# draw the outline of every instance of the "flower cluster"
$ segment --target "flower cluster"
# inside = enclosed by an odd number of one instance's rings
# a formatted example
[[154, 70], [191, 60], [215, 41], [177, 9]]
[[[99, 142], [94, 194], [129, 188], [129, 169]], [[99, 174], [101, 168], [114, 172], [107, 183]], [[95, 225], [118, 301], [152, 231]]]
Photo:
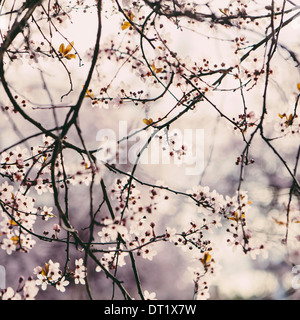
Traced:
[[279, 113], [277, 119], [276, 117], [275, 131], [280, 133], [281, 135], [292, 136], [298, 136], [300, 133], [300, 123], [298, 115], [292, 111], [293, 112]]
[[232, 240], [228, 239], [227, 244], [233, 244], [236, 246], [240, 245], [245, 253], [246, 253], [255, 249], [262, 249], [262, 246], [251, 247], [250, 244], [251, 233], [246, 227], [246, 219], [251, 203], [246, 192], [242, 191], [237, 192], [235, 196], [231, 197], [227, 196], [225, 197], [219, 194], [215, 191], [210, 191], [208, 187], [197, 186], [186, 192], [188, 193], [199, 208], [198, 211], [206, 216], [211, 221], [207, 224], [207, 228], [211, 228], [211, 226], [222, 226], [221, 217], [226, 224], [230, 223], [230, 224], [226, 231], [232, 234]]
[[[113, 219], [106, 217], [101, 222], [103, 226], [101, 230], [98, 234], [102, 242], [116, 241], [122, 239], [121, 247], [118, 251], [115, 247], [110, 247], [107, 253], [104, 254], [101, 260], [104, 265], [114, 269], [116, 261], [122, 266], [126, 264], [124, 259], [128, 254], [128, 250], [135, 252], [144, 258], [150, 260], [155, 256], [157, 252], [154, 248], [153, 240], [154, 236], [154, 214], [157, 209], [158, 202], [161, 196], [157, 190], [151, 189], [149, 193], [149, 202], [145, 204], [145, 200], [141, 198], [141, 192], [137, 188], [133, 181], [129, 187], [130, 178], [126, 178], [121, 179], [117, 179], [110, 189], [112, 202], [116, 202], [115, 210], [118, 216]], [[98, 266], [97, 271], [101, 270]]]
[[231, 119], [235, 124], [234, 130], [240, 130], [244, 133], [246, 132], [248, 128], [250, 128], [257, 125], [258, 119], [253, 111], [250, 111], [252, 112], [241, 114], [239, 114], [237, 120], [235, 117]]
[[[192, 270], [197, 298], [205, 298], [209, 296], [207, 283], [209, 275], [215, 275], [215, 261], [212, 257], [213, 246], [210, 240], [206, 239], [207, 234], [217, 228], [222, 227], [222, 223], [229, 224], [228, 231], [232, 233], [233, 240], [228, 241], [242, 246], [243, 250], [247, 252], [254, 249], [249, 247], [250, 232], [245, 233], [246, 217], [251, 202], [245, 192], [238, 192], [235, 197], [222, 196], [215, 191], [210, 191], [209, 187], [195, 186], [186, 193], [199, 208], [199, 216], [192, 218], [186, 229], [180, 231], [176, 228], [166, 227], [164, 233], [158, 233], [155, 221], [157, 221], [156, 210], [162, 206], [163, 202], [169, 199], [161, 181], [157, 185], [149, 188], [149, 203], [145, 204], [145, 198], [137, 188], [136, 184], [127, 177], [117, 179], [110, 189], [112, 202], [117, 204], [114, 209], [118, 216], [113, 219], [106, 217], [101, 220], [102, 228], [98, 234], [102, 243], [116, 242], [119, 246], [111, 246], [106, 250], [98, 250], [104, 252], [100, 259], [102, 266], [112, 271], [118, 266], [126, 266], [126, 257], [129, 251], [134, 252], [143, 258], [151, 261], [157, 253], [156, 243], [160, 241], [167, 241], [187, 252], [193, 252], [193, 261], [198, 263], [198, 267]], [[101, 271], [102, 267], [98, 266], [95, 271]]]
[[49, 285], [54, 285], [57, 290], [61, 292], [65, 292], [65, 288], [69, 283], [69, 281], [65, 279], [65, 276], [62, 276], [62, 272], [60, 269], [60, 264], [57, 262], [55, 263], [50, 259], [45, 265], [44, 267], [36, 266], [38, 267], [34, 268], [34, 272], [37, 276], [36, 285], [41, 286], [41, 290], [46, 290]]
[[[50, 172], [49, 159], [51, 159], [51, 154], [54, 140], [49, 137], [43, 136], [43, 144], [38, 146], [32, 147], [30, 151], [26, 148], [20, 148], [19, 146], [9, 152], [3, 152], [1, 155], [2, 157], [0, 165], [0, 173], [4, 176], [15, 182], [28, 187], [28, 188], [34, 186], [39, 195], [48, 191], [52, 192], [52, 187], [50, 183]], [[33, 175], [37, 172], [39, 172], [37, 176], [32, 180], [29, 176], [29, 172]], [[60, 166], [58, 162], [56, 166]]]
[[5, 182], [1, 185], [0, 189], [1, 199], [0, 197], [1, 210], [0, 215], [2, 219], [0, 222], [0, 239], [1, 248], [6, 251], [9, 255], [16, 251], [20, 251], [27, 252], [32, 249], [36, 242], [32, 237], [31, 233], [33, 232], [33, 226], [36, 220], [37, 209], [34, 206], [36, 201], [32, 198], [23, 194], [22, 190], [15, 191], [13, 186]]
[[[117, 250], [117, 248], [115, 247], [108, 247], [108, 252], [104, 253], [100, 259], [99, 259], [102, 266], [108, 270], [114, 270], [118, 267], [122, 267], [126, 265], [125, 257], [128, 256], [128, 252], [122, 252], [122, 250]], [[102, 271], [102, 268], [98, 265], [96, 268], [96, 272], [98, 272]]]
[[0, 289], [0, 300], [35, 300], [35, 298], [39, 290], [34, 280], [30, 277], [26, 282], [22, 276], [19, 280], [19, 284], [17, 289], [15, 291], [12, 287], [8, 287], [1, 291]]
[[75, 260], [75, 270], [73, 276], [75, 280], [75, 284], [85, 284], [85, 279], [87, 272], [86, 268], [83, 263], [83, 259], [81, 258]]
[[16, 182], [21, 181], [23, 181], [24, 178], [28, 167], [32, 166], [32, 161], [30, 158], [29, 152], [27, 148], [23, 148], [17, 147], [14, 151], [7, 152], [3, 152], [2, 155], [0, 173], [5, 176]]
[[74, 278], [75, 284], [85, 284], [86, 268], [83, 263], [83, 259], [81, 258], [75, 260], [75, 268], [74, 272], [70, 270], [66, 270], [64, 274], [60, 268], [60, 262], [54, 262], [50, 259], [47, 263], [45, 263], [44, 267], [38, 266], [34, 270], [34, 274], [38, 277], [35, 281], [36, 285], [41, 286], [41, 290], [46, 290], [48, 286], [54, 286], [57, 290], [61, 292], [65, 292], [66, 288], [70, 283], [69, 279]]
[[164, 130], [166, 131], [162, 134], [154, 136], [159, 142], [159, 147], [162, 151], [162, 159], [163, 163], [169, 161], [173, 158], [175, 165], [176, 163], [180, 164], [182, 159], [186, 159], [184, 160], [187, 161], [187, 159], [190, 155], [190, 151], [187, 146], [183, 140], [182, 136], [175, 131], [176, 132], [168, 132], [168, 130]]
[[[29, 189], [34, 188], [37, 194], [41, 195], [48, 192], [53, 193], [53, 187], [51, 181], [51, 168], [50, 161], [55, 140], [48, 136], [43, 136], [43, 140], [42, 144], [31, 148], [30, 152], [26, 147], [22, 149], [17, 146], [15, 150], [8, 152], [3, 152], [0, 167], [0, 174], [21, 185], [26, 187]], [[100, 168], [90, 164], [89, 159], [82, 159], [79, 164], [80, 170], [77, 163], [69, 167], [65, 166], [63, 171], [60, 157], [58, 158], [55, 164], [58, 185], [63, 188], [65, 183], [75, 185], [80, 185], [82, 184], [89, 185], [92, 179], [92, 171], [96, 176], [95, 183], [99, 183], [101, 174]], [[65, 169], [66, 176], [62, 175]]]

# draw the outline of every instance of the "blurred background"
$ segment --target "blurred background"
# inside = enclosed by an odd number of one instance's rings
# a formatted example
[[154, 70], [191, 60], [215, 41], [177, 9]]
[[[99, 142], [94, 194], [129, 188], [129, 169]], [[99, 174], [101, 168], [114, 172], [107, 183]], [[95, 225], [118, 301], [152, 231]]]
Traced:
[[[241, 189], [247, 191], [252, 204], [247, 217], [247, 227], [251, 230], [254, 241], [264, 244], [263, 254], [253, 257], [244, 254], [240, 248], [233, 248], [227, 244], [226, 221], [223, 226], [207, 236], [213, 243], [213, 256], [219, 269], [210, 281], [210, 299], [299, 299], [300, 291], [292, 288], [292, 282], [295, 276], [291, 267], [300, 264], [299, 223], [290, 223], [288, 243], [283, 243], [286, 233], [286, 212], [292, 179], [282, 163], [257, 133], [251, 144], [248, 155], [255, 163], [245, 167], [245, 174]], [[11, 89], [22, 99], [26, 99], [26, 111], [47, 128], [53, 128], [55, 124], [52, 112], [49, 108], [49, 99], [41, 81], [41, 71], [53, 97], [59, 124], [63, 123], [69, 106], [75, 103], [86, 78], [90, 65], [97, 27], [96, 8], [92, 0], [67, 11], [69, 18], [59, 27], [63, 37], [57, 31], [51, 39], [52, 45], [57, 48], [67, 40], [74, 41], [74, 46], [80, 57], [65, 62], [72, 78], [73, 92], [60, 99], [70, 88], [68, 75], [65, 68], [55, 60], [41, 56], [36, 63], [22, 55], [7, 67], [6, 77]], [[198, 175], [186, 175], [187, 164], [139, 164], [135, 175], [141, 180], [154, 185], [159, 179], [172, 189], [184, 192], [198, 185], [206, 186], [222, 195], [234, 196], [240, 181], [240, 166], [234, 163], [246, 147], [240, 133], [206, 101], [201, 101], [194, 110], [189, 112], [174, 122], [172, 129], [201, 129], [204, 133], [204, 170]], [[219, 25], [211, 28], [209, 23], [201, 22], [190, 25], [183, 20], [181, 28], [162, 17], [160, 35], [168, 39], [168, 47], [184, 61], [202, 65], [205, 58], [212, 65], [234, 66], [238, 60], [250, 47], [263, 39], [269, 23], [269, 19], [261, 19], [259, 25], [252, 24], [232, 28]], [[277, 50], [271, 61], [272, 74], [270, 78], [267, 97], [268, 112], [265, 118], [264, 129], [266, 137], [275, 138], [272, 143], [290, 168], [294, 168], [299, 145], [299, 133], [294, 135], [282, 135], [278, 129], [280, 114], [293, 112], [298, 93], [299, 67], [291, 57], [292, 52], [298, 58], [300, 46], [297, 34], [300, 29], [299, 17], [281, 30]], [[117, 54], [110, 59], [104, 48], [110, 48], [112, 40], [120, 52], [128, 46], [133, 48], [140, 43], [138, 34], [128, 35], [131, 31], [121, 30], [123, 16], [105, 2], [102, 12], [102, 31], [99, 60], [90, 87], [95, 96], [99, 96], [100, 89], [111, 83], [109, 92], [113, 99], [123, 87], [127, 92], [141, 89], [153, 96], [162, 90], [161, 86], [154, 87], [147, 82], [143, 84], [130, 68], [130, 63], [122, 65], [124, 60], [116, 60]], [[194, 288], [193, 278], [189, 268], [195, 266], [193, 253], [176, 247], [171, 243], [155, 243], [156, 256], [150, 261], [138, 256], [136, 260], [143, 289], [156, 293], [158, 299], [192, 299]], [[167, 92], [162, 99], [145, 104], [124, 103], [117, 108], [112, 105], [107, 106], [102, 102], [92, 106], [91, 99], [85, 98], [79, 117], [79, 124], [88, 149], [98, 149], [97, 132], [102, 129], [111, 129], [119, 135], [119, 121], [127, 121], [128, 132], [145, 126], [142, 120], [151, 118], [155, 121], [170, 111], [177, 104], [173, 96]], [[63, 265], [66, 253], [64, 244], [46, 242], [36, 239], [37, 243], [30, 253], [14, 253], [8, 256], [4, 250], [0, 250], [0, 264], [6, 267], [7, 286], [17, 288], [19, 276], [32, 277], [34, 267], [41, 266], [50, 259]], [[196, 206], [184, 196], [168, 193], [169, 199], [160, 206], [154, 217], [158, 234], [170, 226], [183, 231], [193, 218], [200, 215]], [[226, 76], [217, 90], [209, 90], [207, 96], [229, 119], [236, 118], [245, 112], [241, 93], [238, 80]], [[83, 238], [88, 237], [89, 213], [89, 185], [79, 184], [70, 187], [70, 220]], [[0, 146], [1, 150], [26, 137], [37, 132], [35, 128], [22, 119], [20, 115], [2, 109], [0, 125]], [[96, 265], [91, 261], [88, 265], [88, 280], [95, 299], [110, 299], [113, 294], [111, 281], [102, 273], [95, 272]], [[253, 80], [242, 90], [248, 112], [253, 112], [256, 120], [260, 118], [263, 104], [264, 76], [252, 88]], [[88, 299], [85, 286], [71, 284], [63, 294], [52, 288], [39, 292], [37, 299]], [[240, 65], [241, 76], [244, 70], [254, 70], [265, 63], [267, 48], [262, 46]], [[246, 1], [196, 1], [204, 11], [221, 13], [219, 9], [240, 7]], [[130, 260], [126, 257], [126, 266], [118, 269], [117, 276], [123, 280], [128, 291], [138, 298], [136, 286]], [[270, 5], [271, 1], [249, 2], [247, 12], [251, 15], [267, 14], [265, 6]], [[65, 160], [70, 171], [75, 172], [83, 159], [75, 152], [66, 153]], [[47, 221], [37, 220], [34, 230], [41, 234], [46, 231], [53, 235], [54, 218]], [[30, 195], [36, 197], [37, 206], [53, 206], [53, 194], [47, 193], [38, 196], [33, 189]], [[292, 198], [290, 218], [298, 221], [299, 214], [299, 193]], [[101, 167], [107, 187], [112, 185], [117, 175]], [[244, 48], [235, 55], [236, 37], [245, 37]], [[102, 189], [98, 183], [95, 187], [95, 203], [100, 204], [102, 200]], [[68, 132], [68, 141], [80, 146], [80, 141], [75, 131]], [[2, 35], [11, 22], [7, 16], [0, 16]], [[71, 248], [72, 262], [84, 255], [79, 249]], [[1, 87], [0, 101], [2, 107], [11, 105]], [[24, 147], [42, 144], [42, 137], [36, 137], [27, 142]], [[36, 42], [33, 46], [44, 40], [36, 29], [31, 36]], [[180, 89], [174, 85], [169, 90], [175, 95], [180, 94]], [[130, 171], [132, 164], [118, 166], [124, 172]], [[144, 44], [149, 57], [155, 54], [148, 44]], [[211, 85], [220, 75], [204, 79]], [[148, 188], [136, 184], [143, 194], [148, 194]], [[244, 134], [248, 140], [255, 126]], [[296, 8], [287, 1], [286, 8]], [[114, 297], [122, 298], [117, 289]], [[284, 1], [276, 1], [280, 9]], [[286, 19], [298, 11], [284, 15]], [[102, 216], [108, 215], [104, 208]], [[67, 1], [60, 4], [69, 6]], [[122, 1], [126, 9], [127, 2]]]

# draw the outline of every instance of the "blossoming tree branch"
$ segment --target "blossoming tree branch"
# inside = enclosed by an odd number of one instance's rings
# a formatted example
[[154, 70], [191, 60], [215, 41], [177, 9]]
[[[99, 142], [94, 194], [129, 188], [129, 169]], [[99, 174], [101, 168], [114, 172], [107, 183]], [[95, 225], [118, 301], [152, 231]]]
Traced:
[[[172, 298], [206, 299], [211, 296], [210, 286], [216, 276], [222, 275], [222, 264], [217, 257], [223, 246], [234, 248], [233, 254], [267, 259], [275, 246], [283, 248], [282, 262], [291, 266], [299, 264], [299, 182], [298, 165], [300, 154], [298, 104], [300, 95], [299, 64], [299, 49], [288, 36], [300, 23], [300, 7], [291, 0], [246, 1], [116, 0], [112, 1], [96, 0], [0, 0], [1, 155], [0, 160], [0, 264], [5, 266], [9, 277], [11, 264], [23, 273], [11, 275], [16, 282], [10, 282], [0, 292], [0, 299], [32, 299], [78, 292], [86, 299], [169, 299], [168, 292], [172, 291]], [[149, 286], [158, 276], [160, 285]]]

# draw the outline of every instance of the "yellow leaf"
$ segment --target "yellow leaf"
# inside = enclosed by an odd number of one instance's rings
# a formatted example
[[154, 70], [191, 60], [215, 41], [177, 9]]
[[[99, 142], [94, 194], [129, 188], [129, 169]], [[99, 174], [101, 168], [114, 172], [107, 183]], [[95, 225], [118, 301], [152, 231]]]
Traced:
[[64, 44], [62, 43], [59, 48], [59, 52], [63, 54], [64, 54], [65, 48]]
[[10, 225], [12, 225], [17, 226], [18, 224], [12, 219], [9, 220]]
[[[94, 95], [91, 90], [87, 89], [86, 91], [86, 95], [83, 97], [88, 98], [89, 98], [93, 100], [94, 99], [95, 99]], [[84, 86], [85, 85], [81, 86], [84, 87]]]
[[18, 236], [14, 236], [10, 238], [12, 239], [10, 240], [12, 240], [14, 244], [18, 244], [19, 240], [19, 237]]
[[156, 68], [154, 64], [154, 62], [151, 67], [153, 71], [153, 72], [158, 73], [162, 72], [163, 68]]
[[130, 27], [131, 25], [131, 23], [127, 21], [125, 21], [121, 27], [122, 30], [124, 30]]
[[65, 45], [62, 43], [59, 48], [59, 53], [65, 58], [69, 60], [73, 58], [76, 58], [76, 55], [74, 54], [69, 54], [69, 53], [72, 49], [74, 45], [74, 43], [72, 40], [71, 44], [70, 42], [66, 48], [65, 49]]
[[300, 83], [297, 84], [297, 88], [300, 92]]
[[152, 125], [153, 121], [151, 117], [149, 120], [144, 118], [143, 121], [146, 125]]
[[211, 259], [211, 255], [207, 252], [205, 253], [203, 258], [200, 258], [200, 260], [204, 266], [209, 266], [208, 262], [209, 263]]
[[228, 13], [228, 9], [226, 8], [223, 9], [219, 8], [219, 11], [225, 15], [229, 14]]
[[89, 90], [87, 89], [85, 97], [87, 97], [93, 99], [94, 97], [93, 93]]
[[293, 123], [293, 116], [291, 113], [290, 115], [286, 122], [284, 123], [286, 123], [286, 127], [291, 126]]
[[278, 115], [281, 119], [286, 116], [284, 112], [284, 114], [280, 114], [280, 112]]
[[134, 16], [135, 17], [132, 12], [128, 11], [127, 14], [128, 18], [131, 20], [133, 20]]
[[68, 45], [64, 51], [64, 53], [65, 55], [69, 53], [72, 49], [74, 45], [74, 42], [73, 41], [69, 44]]
[[65, 54], [65, 58], [69, 60], [77, 57], [76, 56], [75, 54], [67, 54], [66, 56]]
[[46, 269], [42, 268], [41, 274], [45, 276], [46, 277], [49, 271], [49, 264], [47, 263], [45, 263], [45, 268]]
[[234, 217], [229, 217], [230, 220], [233, 220], [238, 221], [239, 220], [239, 216], [237, 210], [234, 214]]
[[273, 217], [273, 220], [279, 225], [286, 225], [286, 223], [277, 219]]

